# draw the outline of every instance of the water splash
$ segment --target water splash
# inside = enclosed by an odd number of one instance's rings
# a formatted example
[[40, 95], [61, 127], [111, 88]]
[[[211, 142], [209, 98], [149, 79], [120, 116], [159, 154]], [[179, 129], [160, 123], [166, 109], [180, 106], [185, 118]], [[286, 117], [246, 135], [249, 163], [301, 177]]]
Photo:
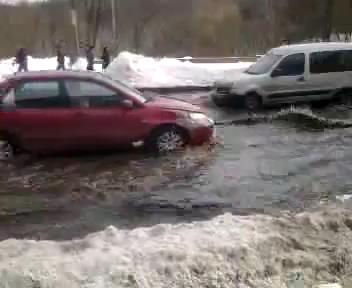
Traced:
[[329, 119], [315, 114], [309, 109], [302, 109], [291, 107], [291, 108], [283, 110], [272, 116], [271, 121], [285, 121], [290, 123], [297, 124], [316, 129], [327, 129], [344, 128], [348, 128], [352, 127], [352, 121], [336, 119]]
[[312, 110], [305, 108], [297, 108], [293, 106], [287, 109], [283, 109], [280, 111], [273, 114], [252, 114], [245, 118], [238, 119], [227, 121], [219, 121], [215, 124], [219, 126], [234, 125], [254, 125], [262, 123], [285, 122], [296, 125], [313, 129], [329, 129], [348, 128], [352, 127], [352, 121], [339, 119], [331, 119], [320, 116], [314, 114]]

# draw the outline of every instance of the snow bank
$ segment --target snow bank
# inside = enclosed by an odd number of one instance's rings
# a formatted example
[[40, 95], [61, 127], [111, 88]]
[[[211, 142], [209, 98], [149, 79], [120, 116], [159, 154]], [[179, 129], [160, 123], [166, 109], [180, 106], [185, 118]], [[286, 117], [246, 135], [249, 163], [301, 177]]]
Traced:
[[[30, 71], [51, 70], [55, 70], [57, 66], [57, 61], [56, 57], [46, 58], [34, 58], [30, 56], [28, 58], [28, 68]], [[8, 59], [0, 60], [0, 78], [5, 75], [14, 74], [17, 70], [17, 64], [14, 64], [15, 58], [10, 58]], [[67, 68], [71, 68], [75, 70], [85, 70], [87, 66], [87, 62], [85, 58], [80, 58], [70, 67], [70, 59], [66, 56], [65, 63]], [[96, 65], [96, 70], [99, 71], [101, 70], [101, 65]]]
[[164, 58], [158, 59], [134, 54], [127, 52], [122, 52], [109, 66], [106, 73], [113, 78], [118, 79], [139, 87], [162, 87], [185, 86], [204, 86], [213, 85], [214, 82], [220, 80], [233, 79], [235, 73], [246, 68], [253, 63], [247, 62], [232, 63], [196, 64], [189, 62], [184, 62], [171, 58]]
[[[57, 66], [57, 63], [56, 58], [38, 58], [28, 57], [28, 66], [29, 70], [35, 71], [44, 70], [55, 70]], [[14, 58], [10, 58], [10, 59], [1, 60], [0, 63], [0, 75], [4, 75], [11, 74], [15, 73], [17, 70], [17, 66], [18, 65], [14, 64], [15, 59]], [[68, 59], [66, 61], [68, 64]]]
[[[111, 77], [128, 83], [138, 87], [163, 87], [186, 86], [208, 86], [219, 80], [232, 80], [235, 73], [248, 67], [251, 63], [247, 62], [232, 63], [196, 64], [187, 61], [183, 62], [172, 58], [163, 58], [159, 59], [147, 57], [126, 52], [122, 52], [110, 65], [106, 72]], [[47, 70], [55, 70], [57, 65], [56, 57], [48, 58], [35, 58], [29, 57], [28, 62], [28, 67], [30, 71]], [[9, 59], [0, 60], [0, 76], [8, 74], [13, 74], [17, 69], [17, 65], [14, 65], [14, 58]], [[71, 68], [75, 70], [85, 70], [87, 65], [86, 59], [80, 57]], [[96, 71], [101, 71], [101, 64], [96, 64]], [[66, 67], [69, 67], [69, 60], [67, 57], [66, 62]]]
[[166, 287], [255, 287], [280, 288], [285, 287], [286, 275], [292, 272], [303, 272], [307, 284], [316, 284], [320, 282], [344, 282], [344, 287], [351, 287], [352, 283], [346, 284], [352, 268], [352, 248], [350, 244], [352, 239], [352, 213], [336, 208], [321, 212], [307, 213], [294, 216], [288, 214], [280, 217], [260, 216], [237, 217], [227, 214], [209, 221], [175, 225], [158, 225], [148, 229], [143, 228], [127, 231], [111, 227], [102, 232], [87, 236], [85, 239], [67, 242], [10, 240], [0, 243], [0, 287], [49, 287], [53, 288], [70, 287], [92, 287], [96, 288], [117, 287], [153, 288]]

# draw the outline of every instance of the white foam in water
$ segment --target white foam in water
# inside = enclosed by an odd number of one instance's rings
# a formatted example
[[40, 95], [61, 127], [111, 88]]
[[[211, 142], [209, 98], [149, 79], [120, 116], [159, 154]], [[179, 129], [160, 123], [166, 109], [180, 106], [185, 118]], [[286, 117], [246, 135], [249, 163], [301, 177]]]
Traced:
[[[139, 287], [143, 288], [180, 287], [210, 287], [219, 288], [248, 287], [281, 288], [286, 286], [287, 275], [293, 272], [303, 271], [305, 283], [311, 287], [313, 278], [317, 277], [326, 283], [336, 280], [332, 267], [344, 259], [344, 269], [350, 269], [351, 247], [351, 231], [345, 224], [345, 212], [338, 210], [321, 213], [306, 213], [293, 217], [288, 215], [277, 218], [266, 216], [258, 216], [238, 217], [227, 214], [208, 221], [188, 224], [170, 225], [158, 225], [151, 228], [143, 228], [127, 231], [111, 227], [80, 240], [66, 242], [11, 240], [0, 242], [0, 287], [46, 287], [55, 288], [68, 287], [72, 288], [85, 287], [103, 288], [110, 287]], [[334, 244], [335, 253], [330, 253], [328, 249], [315, 249]], [[329, 229], [332, 220], [338, 232]], [[241, 282], [243, 286], [237, 286]]]
[[312, 287], [315, 288], [342, 288], [342, 286], [340, 284], [336, 283], [331, 283], [329, 284], [323, 284], [316, 286]]

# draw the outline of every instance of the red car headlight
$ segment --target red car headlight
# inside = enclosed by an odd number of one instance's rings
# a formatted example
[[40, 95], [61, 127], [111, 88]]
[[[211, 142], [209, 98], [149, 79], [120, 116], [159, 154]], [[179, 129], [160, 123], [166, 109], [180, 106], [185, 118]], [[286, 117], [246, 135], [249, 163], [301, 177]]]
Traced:
[[193, 122], [199, 125], [210, 126], [214, 126], [215, 123], [214, 120], [207, 116], [206, 114], [202, 113], [189, 113], [189, 117], [191, 120]]

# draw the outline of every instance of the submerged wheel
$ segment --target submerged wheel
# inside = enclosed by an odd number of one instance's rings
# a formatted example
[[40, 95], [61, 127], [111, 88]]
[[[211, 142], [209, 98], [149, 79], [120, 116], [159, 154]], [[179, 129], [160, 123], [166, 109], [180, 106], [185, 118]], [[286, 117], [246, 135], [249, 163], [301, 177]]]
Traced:
[[213, 103], [217, 106], [220, 107], [224, 107], [228, 106], [230, 102], [228, 98], [230, 97], [228, 96], [226, 97], [222, 96], [222, 97], [219, 95], [213, 95], [212, 98]]
[[13, 158], [15, 154], [15, 150], [16, 150], [13, 144], [10, 142], [6, 140], [2, 140], [0, 143], [0, 160], [5, 160]]
[[262, 104], [262, 99], [258, 94], [254, 93], [249, 93], [251, 94], [246, 95], [244, 99], [244, 104], [246, 109], [253, 111], [257, 111], [262, 109], [263, 103]]
[[184, 147], [187, 143], [187, 138], [185, 133], [181, 129], [177, 127], [170, 126], [168, 127], [160, 128], [153, 133], [149, 142], [148, 148], [152, 151], [162, 154], [171, 152], [179, 149]]

